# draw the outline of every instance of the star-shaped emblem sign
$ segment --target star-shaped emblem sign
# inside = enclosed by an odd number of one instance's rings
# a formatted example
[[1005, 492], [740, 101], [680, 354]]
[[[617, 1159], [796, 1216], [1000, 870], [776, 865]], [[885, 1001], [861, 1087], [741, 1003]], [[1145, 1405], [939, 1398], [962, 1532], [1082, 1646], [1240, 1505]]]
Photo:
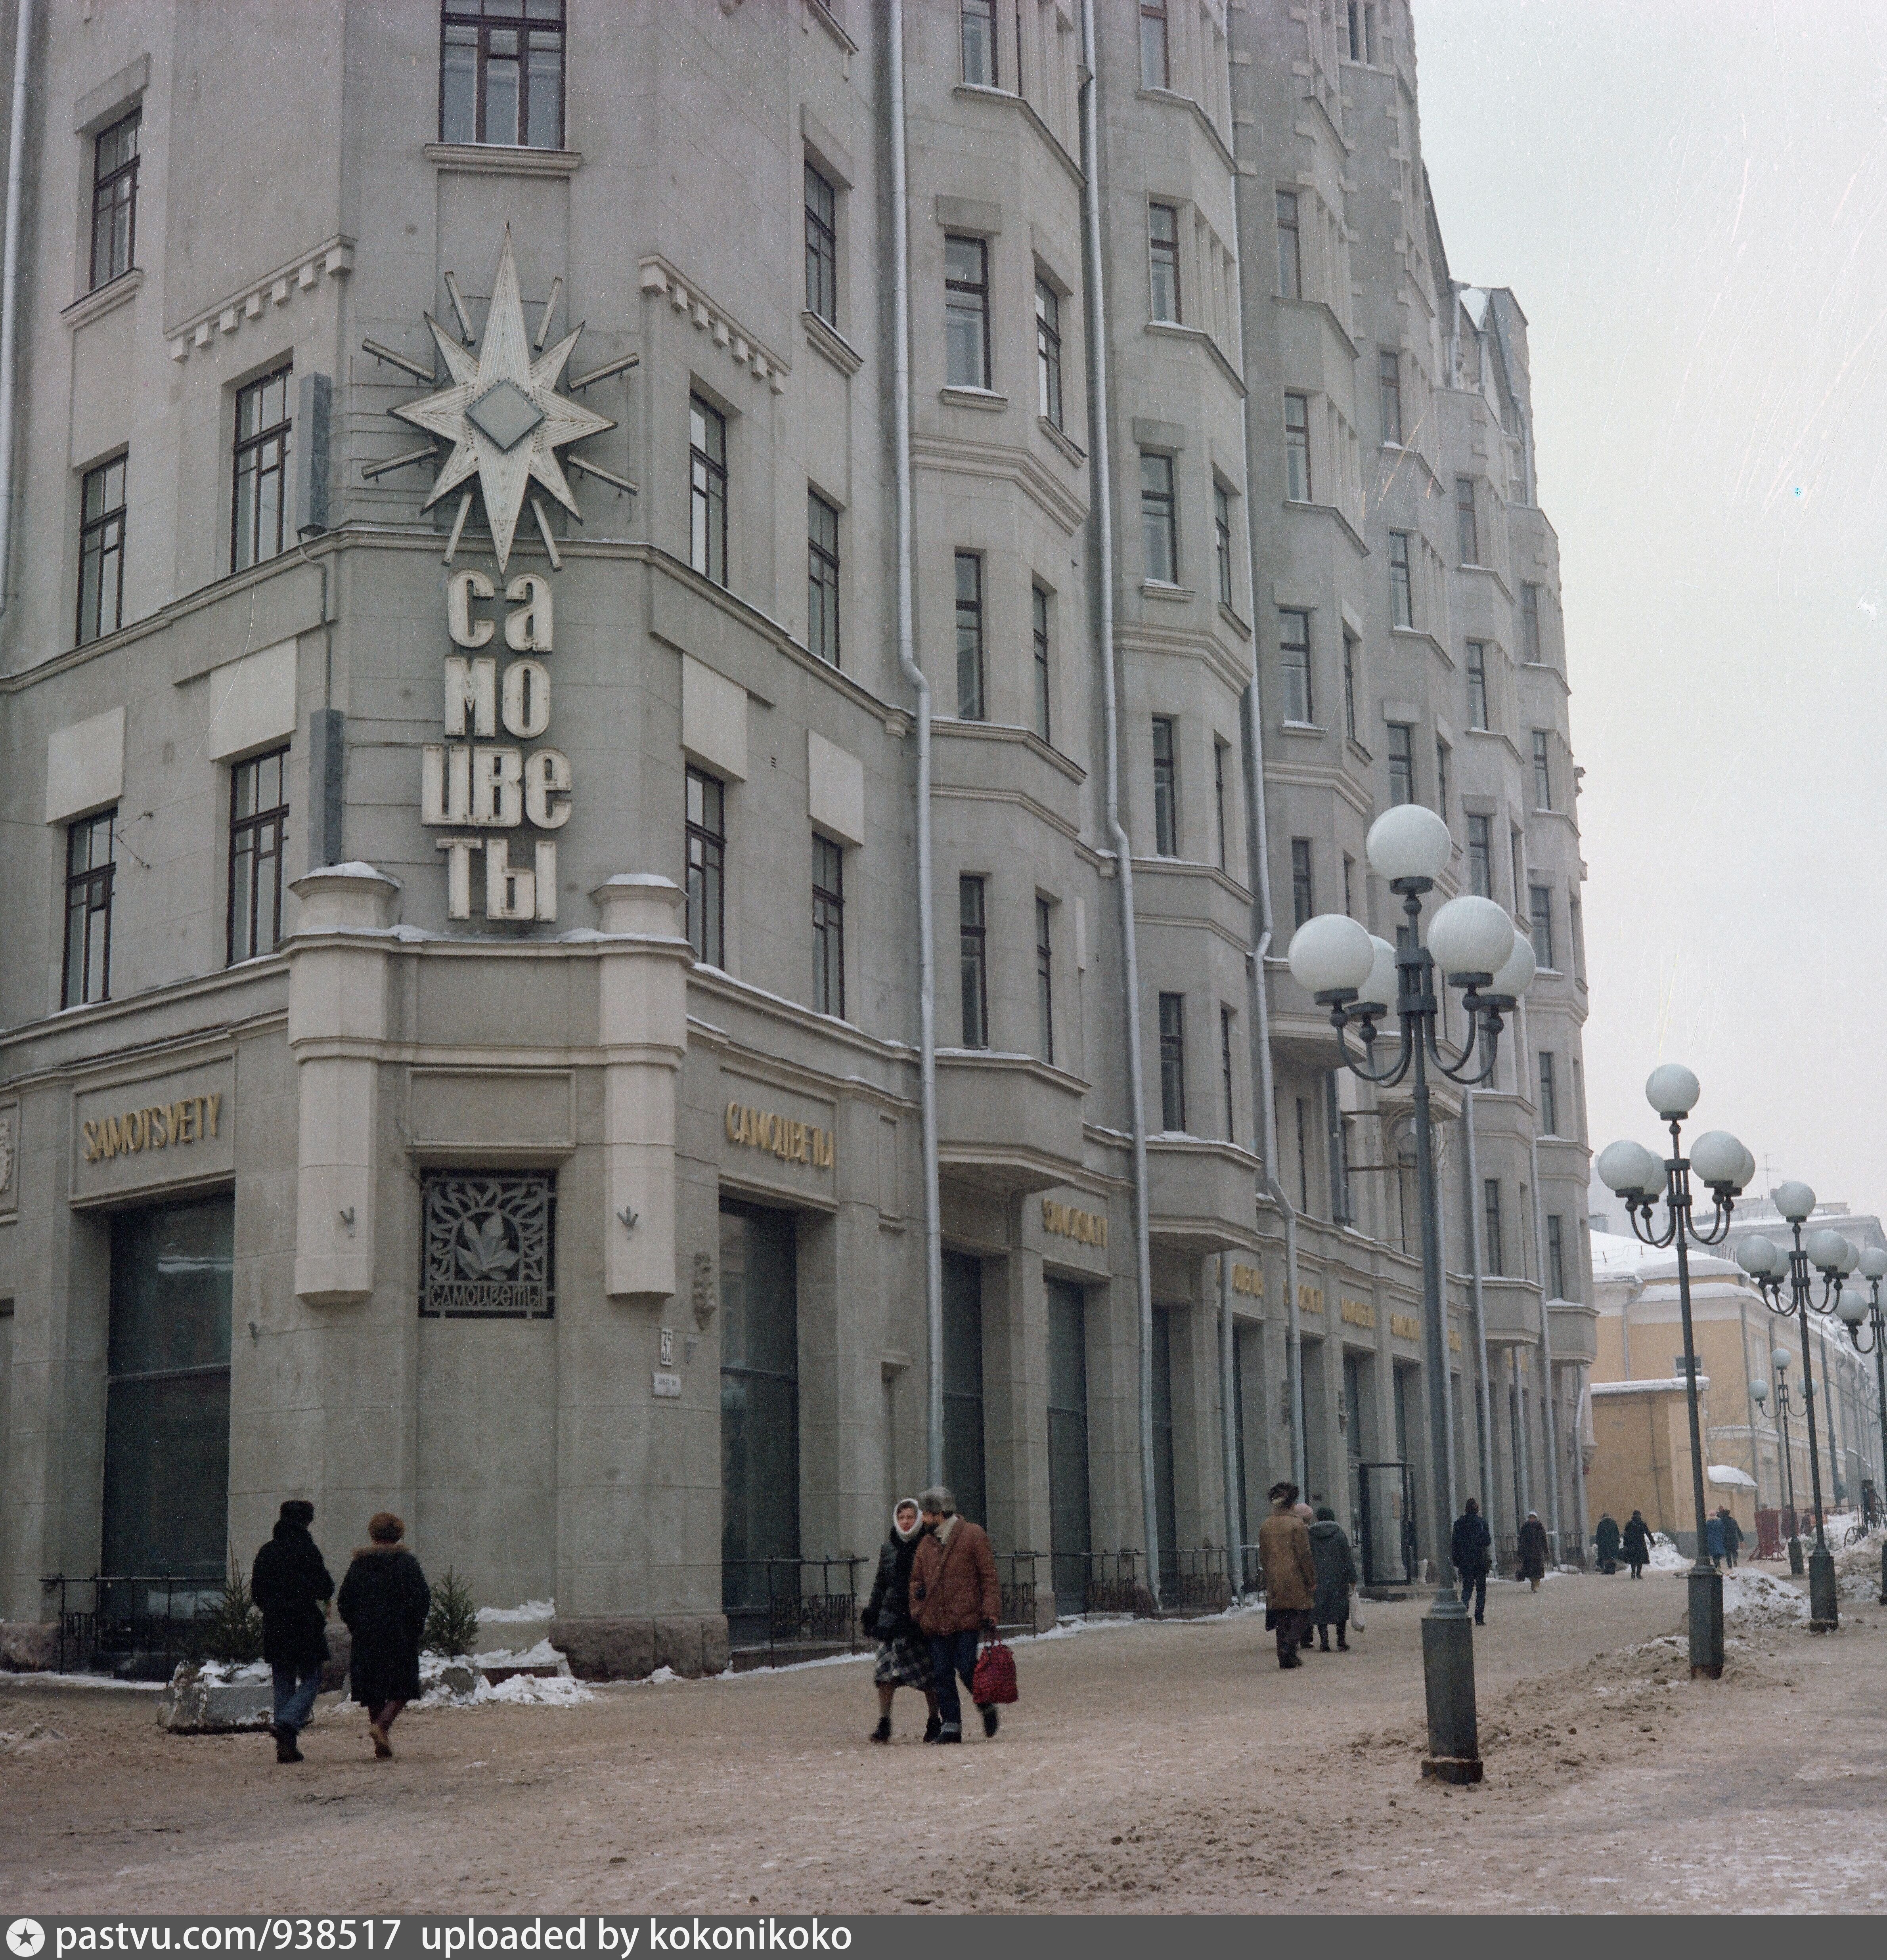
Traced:
[[529, 486], [534, 480], [574, 515], [578, 510], [555, 451], [616, 425], [557, 391], [556, 383], [583, 329], [580, 325], [536, 360], [533, 359], [507, 226], [482, 342], [476, 358], [429, 314], [425, 318], [450, 377], [448, 386], [422, 399], [393, 409], [394, 415], [453, 446], [423, 508], [429, 508], [476, 474], [501, 571], [505, 568]]

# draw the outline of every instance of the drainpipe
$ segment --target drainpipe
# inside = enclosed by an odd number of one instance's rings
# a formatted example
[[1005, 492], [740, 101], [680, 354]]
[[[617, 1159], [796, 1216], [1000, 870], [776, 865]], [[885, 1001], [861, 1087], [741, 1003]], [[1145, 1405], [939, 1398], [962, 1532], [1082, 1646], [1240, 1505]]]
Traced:
[[1492, 1450], [1491, 1406], [1486, 1333], [1481, 1229], [1476, 1201], [1480, 1189], [1474, 1120], [1477, 1091], [1470, 1087], [1464, 1090], [1461, 1120], [1464, 1138], [1466, 1212], [1464, 1238], [1469, 1262], [1470, 1299], [1478, 1370], [1477, 1405], [1480, 1429], [1479, 1474], [1481, 1488], [1491, 1495], [1494, 1487]]
[[935, 956], [932, 857], [931, 689], [915, 654], [912, 579], [913, 527], [908, 243], [902, 0], [889, 0], [893, 247], [894, 421], [896, 477], [896, 630], [899, 663], [915, 695], [917, 768], [915, 828], [919, 965], [920, 1095], [924, 1233], [927, 1370], [927, 1478], [940, 1484], [944, 1477], [943, 1368], [940, 1223], [935, 1058]]
[[13, 517], [21, 215], [25, 132], [28, 110], [27, 75], [35, 0], [18, 0], [11, 103], [3, 259], [0, 259], [0, 612], [8, 603]]
[[1093, 0], [1083, 0], [1081, 24], [1084, 77], [1081, 92], [1084, 217], [1090, 264], [1089, 307], [1090, 430], [1097, 525], [1100, 657], [1105, 740], [1106, 820], [1117, 876], [1123, 954], [1123, 1004], [1132, 1157], [1139, 1360], [1138, 1395], [1141, 1484], [1149, 1589], [1159, 1605], [1159, 1547], [1152, 1421], [1152, 1316], [1144, 1070], [1131, 848], [1120, 816], [1119, 733], [1115, 639], [1114, 508], [1109, 450], [1105, 291], [1098, 178], [1100, 161], [1096, 98], [1098, 81]]
[[[1529, 1134], [1529, 1153], [1538, 1266], [1541, 1284], [1542, 1314], [1540, 1339], [1545, 1446], [1548, 1462], [1548, 1524], [1556, 1564], [1563, 1558], [1557, 1415], [1553, 1390], [1554, 1381], [1548, 1293], [1548, 1273], [1539, 1169], [1536, 1121]], [[1520, 1052], [1531, 1065], [1526, 1005], [1523, 998], [1518, 1004]]]

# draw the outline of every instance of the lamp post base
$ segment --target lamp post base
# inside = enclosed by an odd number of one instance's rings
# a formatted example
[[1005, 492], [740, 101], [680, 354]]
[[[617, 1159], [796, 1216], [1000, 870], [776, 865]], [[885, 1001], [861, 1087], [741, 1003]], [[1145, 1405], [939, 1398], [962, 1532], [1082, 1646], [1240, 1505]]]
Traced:
[[1809, 1628], [1812, 1631], [1826, 1632], [1838, 1628], [1838, 1589], [1833, 1557], [1825, 1544], [1818, 1543], [1808, 1558], [1810, 1608]]
[[[1799, 1536], [1792, 1536], [1788, 1542], [1787, 1551], [1790, 1576], [1799, 1577], [1803, 1575], [1805, 1568], [1802, 1543]], [[1883, 1549], [1884, 1578], [1883, 1591], [1887, 1591], [1887, 1548]]]
[[1689, 1656], [1692, 1678], [1701, 1675], [1714, 1679], [1721, 1678], [1725, 1653], [1722, 1573], [1699, 1562], [1688, 1575]]
[[1481, 1781], [1483, 1771], [1478, 1747], [1472, 1624], [1465, 1609], [1452, 1599], [1446, 1604], [1439, 1600], [1421, 1621], [1429, 1748], [1421, 1767], [1423, 1777], [1460, 1785]]

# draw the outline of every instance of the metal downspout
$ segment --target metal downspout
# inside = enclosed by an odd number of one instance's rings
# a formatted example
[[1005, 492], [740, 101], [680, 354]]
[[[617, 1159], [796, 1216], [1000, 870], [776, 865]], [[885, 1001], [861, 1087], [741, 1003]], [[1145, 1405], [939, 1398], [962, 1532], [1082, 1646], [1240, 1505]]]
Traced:
[[[1548, 1291], [1548, 1273], [1539, 1163], [1537, 1117], [1529, 1140], [1537, 1265], [1541, 1281], [1542, 1310], [1540, 1346], [1542, 1370], [1542, 1402], [1548, 1468], [1548, 1525], [1556, 1564], [1563, 1559], [1557, 1415], [1555, 1406]], [[1518, 1007], [1521, 1051], [1529, 1065], [1528, 1080], [1532, 1079], [1532, 1057], [1525, 1001], [1522, 998]]]
[[1100, 647], [1106, 760], [1106, 819], [1118, 882], [1123, 956], [1123, 1002], [1132, 1157], [1139, 1360], [1138, 1397], [1141, 1483], [1149, 1589], [1159, 1603], [1158, 1521], [1152, 1423], [1152, 1315], [1144, 1069], [1131, 842], [1120, 816], [1119, 727], [1115, 647], [1113, 499], [1109, 447], [1105, 289], [1098, 181], [1100, 159], [1096, 100], [1098, 79], [1093, 0], [1083, 0], [1081, 24], [1084, 77], [1081, 94], [1084, 215], [1090, 261], [1089, 334], [1092, 457], [1096, 502]]
[[8, 604], [14, 503], [18, 316], [24, 151], [27, 113], [27, 75], [35, 0], [18, 0], [11, 102], [3, 259], [0, 259], [0, 612]]
[[915, 654], [912, 581], [913, 515], [908, 243], [902, 0], [889, 0], [893, 253], [894, 418], [896, 479], [896, 627], [898, 661], [916, 697], [916, 876], [919, 953], [920, 1090], [924, 1234], [927, 1375], [927, 1479], [934, 1485], [944, 1477], [943, 1373], [940, 1218], [936, 1084], [935, 960], [932, 855], [931, 689]]
[[1461, 1120], [1464, 1137], [1466, 1211], [1464, 1237], [1469, 1261], [1470, 1300], [1476, 1351], [1478, 1414], [1480, 1432], [1478, 1456], [1480, 1484], [1491, 1500], [1494, 1483], [1491, 1391], [1488, 1370], [1480, 1222], [1477, 1207], [1479, 1181], [1474, 1122], [1476, 1090], [1470, 1087], [1464, 1090]]

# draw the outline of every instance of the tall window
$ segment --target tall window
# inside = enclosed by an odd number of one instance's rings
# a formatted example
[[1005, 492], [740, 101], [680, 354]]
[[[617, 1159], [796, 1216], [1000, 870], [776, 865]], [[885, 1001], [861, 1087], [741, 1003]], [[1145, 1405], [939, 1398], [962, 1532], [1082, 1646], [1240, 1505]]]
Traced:
[[1227, 766], [1229, 745], [1215, 739], [1214, 745], [1214, 803], [1218, 869], [1229, 870], [1226, 815]]
[[1463, 565], [1477, 565], [1481, 562], [1478, 549], [1474, 480], [1468, 476], [1458, 476], [1455, 482], [1459, 560]]
[[68, 1007], [110, 998], [110, 938], [115, 854], [113, 841], [117, 812], [116, 807], [68, 825], [65, 931], [62, 1005]]
[[1517, 826], [1511, 827], [1510, 834], [1511, 880], [1514, 905], [1516, 911], [1520, 905], [1523, 883], [1523, 844], [1521, 831]]
[[698, 396], [691, 395], [689, 406], [691, 512], [691, 563], [693, 569], [723, 586], [727, 585], [727, 478], [725, 418]]
[[836, 327], [836, 196], [833, 185], [809, 161], [804, 167], [806, 245], [806, 309]]
[[985, 880], [979, 876], [959, 877], [959, 940], [963, 1046], [971, 1048], [985, 1048], [989, 1045], [988, 1012]]
[[1534, 789], [1536, 809], [1549, 811], [1553, 807], [1550, 761], [1550, 733], [1546, 730], [1532, 730], [1532, 745]]
[[1567, 1297], [1565, 1278], [1563, 1218], [1560, 1214], [1547, 1214], [1546, 1221], [1549, 1298], [1558, 1300]]
[[273, 951], [282, 937], [284, 861], [288, 819], [286, 778], [288, 749], [285, 746], [237, 765], [231, 770], [228, 955], [229, 964]]
[[1581, 1062], [1578, 1056], [1574, 1055], [1571, 1061], [1574, 1128], [1574, 1134], [1583, 1143], [1586, 1138], [1586, 1122]]
[[139, 109], [100, 133], [94, 140], [90, 290], [96, 290], [129, 270], [135, 262], [135, 222], [142, 114]]
[[1343, 909], [1346, 916], [1354, 916], [1353, 892], [1354, 860], [1348, 853], [1344, 853], [1342, 859], [1343, 895]]
[[1483, 730], [1489, 727], [1486, 662], [1487, 649], [1485, 642], [1469, 640], [1466, 644], [1466, 668], [1469, 727]]
[[1399, 352], [1379, 350], [1379, 403], [1383, 444], [1400, 446], [1404, 440]]
[[1155, 852], [1163, 857], [1176, 857], [1179, 852], [1175, 725], [1173, 718], [1157, 715], [1152, 721]]
[[686, 908], [689, 937], [696, 959], [709, 966], [724, 966], [725, 788], [721, 780], [691, 766], [686, 771]]
[[1529, 912], [1533, 950], [1537, 966], [1542, 970], [1555, 969], [1551, 893], [1549, 887], [1535, 885], [1529, 888]]
[[1360, 0], [1347, 0], [1347, 37], [1348, 59], [1353, 62], [1361, 62], [1363, 57], [1360, 19]]
[[1346, 735], [1351, 741], [1358, 740], [1356, 695], [1356, 671], [1358, 644], [1356, 636], [1346, 629], [1342, 635], [1344, 699]]
[[1039, 1057], [1045, 1063], [1054, 1063], [1054, 1025], [1052, 991], [1052, 906], [1050, 901], [1039, 896], [1036, 902], [1036, 971], [1038, 985]]
[[1484, 815], [1470, 815], [1467, 819], [1470, 884], [1472, 895], [1491, 898], [1491, 818]]
[[1157, 321], [1179, 323], [1182, 320], [1178, 252], [1178, 221], [1175, 207], [1155, 202], [1149, 205], [1151, 308], [1150, 317]]
[[1227, 1140], [1236, 1142], [1237, 1135], [1235, 1117], [1233, 1057], [1236, 1016], [1233, 1008], [1222, 1007], [1220, 1012], [1220, 1056], [1224, 1118]]
[[1168, 8], [1164, 0], [1142, 0], [1140, 6], [1141, 86], [1151, 89], [1165, 89], [1170, 86]]
[[1275, 208], [1278, 243], [1278, 291], [1281, 296], [1290, 299], [1302, 298], [1302, 273], [1297, 196], [1295, 192], [1280, 192], [1276, 194]]
[[289, 449], [291, 366], [286, 364], [237, 393], [236, 404], [231, 567], [237, 571], [278, 555], [285, 547], [286, 468]]
[[812, 652], [836, 667], [840, 662], [840, 628], [838, 511], [816, 492], [808, 492], [809, 589], [808, 643]]
[[1412, 589], [1409, 533], [1392, 531], [1389, 535], [1392, 625], [1406, 629], [1413, 626]]
[[998, 85], [997, 17], [996, 0], [960, 0], [960, 29], [963, 78], [966, 84], [994, 88]]
[[1312, 484], [1308, 398], [1302, 394], [1287, 393], [1284, 397], [1284, 418], [1288, 499], [1296, 501], [1312, 501]]
[[1039, 415], [1058, 430], [1064, 427], [1061, 351], [1058, 294], [1039, 276], [1036, 283], [1036, 305], [1038, 355], [1038, 406]]
[[1437, 813], [1446, 821], [1449, 813], [1449, 779], [1450, 751], [1447, 744], [1437, 737], [1436, 745], [1437, 778], [1436, 782]]
[[447, 0], [443, 10], [440, 99], [440, 137], [442, 142], [562, 148], [564, 117], [564, 0]]
[[81, 527], [76, 642], [81, 644], [116, 630], [123, 622], [123, 611], [126, 457], [123, 455], [86, 473], [82, 484]]
[[1280, 659], [1285, 720], [1308, 724], [1314, 720], [1311, 672], [1310, 616], [1307, 611], [1283, 608], [1280, 612]]
[[1036, 732], [1045, 743], [1051, 740], [1051, 711], [1049, 620], [1049, 594], [1039, 586], [1032, 587], [1032, 636]]
[[1231, 501], [1230, 493], [1216, 482], [1214, 486], [1214, 536], [1219, 602], [1229, 609], [1234, 610]]
[[1541, 1052], [1538, 1056], [1539, 1083], [1539, 1119], [1542, 1134], [1550, 1136], [1559, 1135], [1554, 1055], [1548, 1052]]
[[1412, 727], [1408, 724], [1389, 724], [1388, 727], [1388, 760], [1391, 803], [1398, 804], [1411, 803], [1415, 800], [1412, 754]]
[[1156, 582], [1173, 584], [1178, 582], [1176, 503], [1173, 464], [1171, 457], [1142, 453], [1141, 458], [1141, 504], [1147, 578]]
[[1499, 1275], [1504, 1274], [1504, 1259], [1502, 1232], [1500, 1187], [1498, 1179], [1484, 1179], [1484, 1229], [1487, 1269], [1491, 1274]]
[[949, 385], [984, 390], [991, 387], [988, 249], [984, 240], [950, 234], [945, 240], [947, 377]]
[[1539, 663], [1542, 659], [1540, 622], [1540, 587], [1535, 583], [1525, 583], [1521, 587], [1523, 642], [1523, 658], [1528, 663]]
[[1186, 1129], [1183, 995], [1163, 992], [1158, 997], [1162, 1126], [1167, 1131], [1183, 1131]]
[[816, 832], [813, 838], [812, 894], [813, 959], [813, 1007], [816, 1011], [842, 1018], [845, 1013], [843, 848]]
[[1584, 956], [1583, 933], [1583, 912], [1580, 902], [1576, 896], [1569, 899], [1569, 938], [1570, 955], [1574, 978], [1583, 980], [1584, 977]]
[[960, 552], [955, 554], [955, 594], [958, 718], [978, 721], [985, 719], [983, 560], [978, 553]]
[[1292, 884], [1295, 928], [1302, 928], [1315, 914], [1311, 840], [1302, 837], [1291, 839]]

